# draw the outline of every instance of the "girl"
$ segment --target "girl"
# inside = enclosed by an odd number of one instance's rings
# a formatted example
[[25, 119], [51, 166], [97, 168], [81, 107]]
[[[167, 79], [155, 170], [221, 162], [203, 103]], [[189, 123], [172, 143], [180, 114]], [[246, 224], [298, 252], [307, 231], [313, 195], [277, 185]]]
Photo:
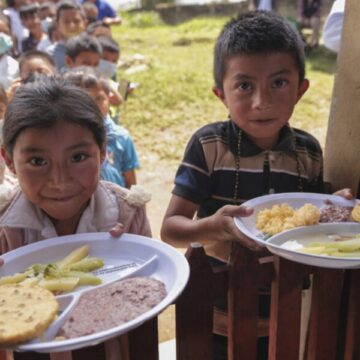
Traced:
[[[145, 214], [144, 203], [148, 200], [138, 192], [129, 191], [111, 183], [99, 181], [100, 168], [106, 152], [105, 135], [102, 116], [92, 98], [81, 89], [55, 78], [44, 78], [40, 81], [22, 85], [16, 92], [6, 111], [3, 129], [3, 143], [1, 152], [9, 169], [17, 176], [19, 184], [0, 203], [0, 254], [33, 242], [62, 235], [110, 230], [113, 237], [125, 232], [151, 236], [149, 224]], [[120, 355], [125, 349], [115, 338], [105, 343], [107, 350], [117, 354], [117, 358], [126, 359]], [[51, 359], [61, 359], [62, 354], [53, 353]]]
[[3, 144], [1, 152], [9, 169], [18, 177], [19, 185], [0, 203], [0, 254], [23, 245], [48, 238], [70, 234], [111, 230], [114, 235], [127, 232], [150, 236], [150, 229], [143, 205], [146, 201], [140, 196], [110, 183], [99, 181], [100, 166], [105, 156], [105, 135], [102, 117], [94, 101], [82, 90], [74, 86], [53, 78], [45, 78], [40, 81], [21, 86], [8, 106], [3, 127]]

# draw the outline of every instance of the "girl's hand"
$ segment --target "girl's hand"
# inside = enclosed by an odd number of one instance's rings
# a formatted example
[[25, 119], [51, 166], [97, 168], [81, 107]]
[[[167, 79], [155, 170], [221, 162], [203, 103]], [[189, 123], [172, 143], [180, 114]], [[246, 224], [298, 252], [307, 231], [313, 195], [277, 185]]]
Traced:
[[334, 193], [332, 194], [335, 195], [340, 196], [348, 200], [353, 200], [353, 196], [352, 192], [350, 188], [344, 188], [344, 189], [337, 191]]
[[0, 266], [1, 268], [4, 264], [4, 261], [0, 256]]
[[224, 231], [219, 234], [219, 240], [236, 240], [244, 246], [252, 250], [259, 251], [264, 249], [253, 240], [248, 237], [239, 230], [235, 224], [233, 218], [238, 216], [243, 217], [250, 216], [253, 212], [254, 209], [242, 206], [226, 205], [219, 209], [213, 216], [213, 225], [215, 229], [224, 229]]
[[110, 235], [113, 237], [118, 237], [124, 233], [124, 225], [120, 223], [117, 223], [113, 228], [109, 230]]

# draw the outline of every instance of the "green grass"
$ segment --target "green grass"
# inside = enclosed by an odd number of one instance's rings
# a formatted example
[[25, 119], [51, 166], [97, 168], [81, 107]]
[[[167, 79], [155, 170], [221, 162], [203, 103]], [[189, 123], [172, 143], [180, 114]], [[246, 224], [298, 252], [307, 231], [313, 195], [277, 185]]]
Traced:
[[[140, 14], [122, 14], [124, 21], [122, 25], [113, 28], [113, 36], [119, 41], [122, 51], [122, 58], [131, 58], [135, 53], [145, 56], [148, 70], [127, 75], [122, 68], [119, 72], [120, 78], [124, 77], [133, 82], [138, 82], [141, 86], [130, 95], [123, 110], [123, 123], [133, 135], [143, 166], [152, 166], [161, 160], [171, 167], [175, 167], [181, 159], [186, 143], [193, 132], [202, 125], [218, 120], [224, 120], [227, 115], [225, 108], [212, 92], [213, 81], [212, 74], [213, 48], [217, 35], [228, 18], [198, 18], [176, 26], [164, 25], [156, 13], [144, 13]], [[311, 132], [324, 144], [331, 98], [333, 78], [336, 67], [336, 57], [322, 47], [310, 53], [307, 60], [307, 75], [311, 84], [310, 88], [296, 108], [291, 123], [295, 126]]]

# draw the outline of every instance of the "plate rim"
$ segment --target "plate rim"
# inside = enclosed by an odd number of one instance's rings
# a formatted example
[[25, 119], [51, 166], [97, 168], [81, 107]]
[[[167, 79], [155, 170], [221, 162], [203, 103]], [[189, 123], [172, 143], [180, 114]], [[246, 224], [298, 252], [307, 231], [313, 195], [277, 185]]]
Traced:
[[[56, 244], [57, 245], [61, 244], [61, 240], [67, 240], [68, 244], [84, 240], [89, 243], [107, 240], [112, 241], [125, 241], [132, 242], [153, 248], [167, 256], [174, 265], [175, 269], [178, 269], [176, 278], [171, 289], [161, 301], [151, 309], [128, 322], [112, 328], [84, 336], [76, 338], [61, 340], [53, 340], [44, 342], [30, 343], [38, 338], [32, 340], [12, 347], [15, 351], [58, 352], [75, 350], [79, 348], [96, 344], [112, 338], [129, 331], [156, 316], [174, 302], [184, 289], [188, 281], [190, 273], [190, 268], [185, 256], [176, 248], [158, 239], [148, 237], [141, 235], [125, 233], [117, 237], [113, 237], [107, 232], [95, 232], [91, 233], [72, 234], [38, 241], [18, 248], [1, 255], [5, 262], [3, 267], [6, 267], [6, 261], [13, 261], [18, 257], [30, 253], [34, 250], [43, 250]], [[180, 267], [181, 263], [181, 271], [179, 271]]]

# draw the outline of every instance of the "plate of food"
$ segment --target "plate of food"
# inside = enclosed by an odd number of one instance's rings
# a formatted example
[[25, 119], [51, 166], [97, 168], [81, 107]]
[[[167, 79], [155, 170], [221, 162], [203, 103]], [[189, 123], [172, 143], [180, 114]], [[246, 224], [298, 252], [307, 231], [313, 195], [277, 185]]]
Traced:
[[360, 223], [323, 223], [317, 225], [301, 227], [285, 231], [271, 237], [267, 242], [267, 247], [272, 253], [290, 260], [308, 265], [330, 268], [341, 268], [345, 269], [356, 268], [360, 268]]
[[254, 209], [254, 213], [248, 217], [238, 217], [234, 218], [235, 223], [239, 230], [246, 235], [260, 244], [266, 246], [268, 239], [277, 234], [297, 227], [313, 225], [324, 223], [349, 223], [360, 222], [360, 205], [359, 200], [347, 200], [340, 196], [314, 193], [280, 193], [258, 197], [243, 203], [243, 205]]
[[125, 234], [115, 239], [107, 233], [90, 233], [65, 236], [41, 241], [19, 248], [3, 255], [4, 265], [0, 269], [0, 347], [20, 351], [54, 352], [67, 351], [94, 345], [127, 332], [160, 313], [177, 298], [185, 287], [189, 276], [189, 265], [184, 255], [172, 247], [158, 240], [131, 234]]

